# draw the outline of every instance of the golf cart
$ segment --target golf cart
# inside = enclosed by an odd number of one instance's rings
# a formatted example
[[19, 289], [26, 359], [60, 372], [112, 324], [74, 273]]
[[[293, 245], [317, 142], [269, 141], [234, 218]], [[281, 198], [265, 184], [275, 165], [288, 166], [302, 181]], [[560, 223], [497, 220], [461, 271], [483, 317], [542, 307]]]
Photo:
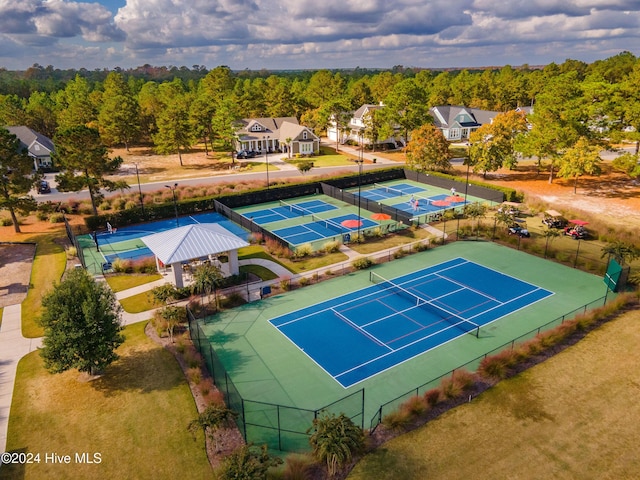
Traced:
[[566, 227], [567, 221], [562, 215], [562, 214], [554, 210], [548, 210], [544, 213], [544, 217], [542, 223], [549, 228], [556, 228], [558, 229]]
[[526, 227], [526, 223], [518, 223], [516, 220], [508, 225], [508, 235], [516, 235], [522, 238], [528, 238], [531, 236], [529, 231]]
[[588, 232], [584, 227], [588, 222], [580, 220], [570, 220], [569, 225], [565, 227], [564, 231], [565, 235], [570, 236], [575, 240], [584, 239], [588, 236]]

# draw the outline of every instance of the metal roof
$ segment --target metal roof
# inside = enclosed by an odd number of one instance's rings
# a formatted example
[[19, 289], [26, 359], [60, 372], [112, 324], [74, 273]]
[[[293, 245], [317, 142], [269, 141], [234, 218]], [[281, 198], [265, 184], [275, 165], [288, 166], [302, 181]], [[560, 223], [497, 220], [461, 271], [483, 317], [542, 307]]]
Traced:
[[174, 263], [184, 262], [237, 249], [250, 245], [217, 223], [205, 223], [184, 226], [140, 238], [161, 262], [166, 265]]

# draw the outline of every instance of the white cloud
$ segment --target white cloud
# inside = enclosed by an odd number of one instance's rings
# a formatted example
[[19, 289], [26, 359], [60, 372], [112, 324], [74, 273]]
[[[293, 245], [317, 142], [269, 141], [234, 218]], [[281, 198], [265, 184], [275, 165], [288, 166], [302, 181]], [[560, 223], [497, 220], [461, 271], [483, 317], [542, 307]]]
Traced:
[[[19, 63], [21, 56], [62, 67], [110, 67], [103, 62], [118, 62], [119, 66], [133, 66], [145, 63], [182, 65], [203, 64], [211, 67], [224, 63], [234, 68], [304, 68], [407, 65], [432, 66], [543, 63], [571, 58], [590, 60], [598, 55], [597, 41], [602, 43], [603, 52], [628, 50], [640, 44], [640, 0], [451, 0], [237, 0], [130, 0], [113, 16], [108, 9], [97, 3], [63, 0], [0, 0], [0, 33], [14, 45], [22, 45], [20, 56], [0, 46], [0, 63]], [[80, 55], [95, 49], [100, 52], [94, 62]], [[74, 62], [69, 55], [75, 49], [79, 56]], [[63, 39], [65, 43], [62, 52], [55, 46]], [[590, 58], [579, 58], [579, 53]]]

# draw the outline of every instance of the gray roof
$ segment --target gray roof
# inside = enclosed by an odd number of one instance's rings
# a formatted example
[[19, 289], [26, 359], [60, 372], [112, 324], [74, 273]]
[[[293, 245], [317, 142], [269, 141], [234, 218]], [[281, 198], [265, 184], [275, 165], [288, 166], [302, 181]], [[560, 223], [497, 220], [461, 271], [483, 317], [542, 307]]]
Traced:
[[[38, 157], [43, 156], [43, 153], [48, 156], [54, 151], [54, 145], [51, 139], [25, 126], [8, 126], [6, 128], [9, 132], [17, 137], [27, 149], [31, 155]], [[45, 149], [44, 152], [36, 149], [35, 146], [37, 143]]]
[[249, 245], [249, 244], [218, 224], [211, 223], [184, 226], [140, 238], [161, 262], [166, 265], [174, 263], [183, 262], [216, 254], [238, 249]]
[[478, 127], [482, 125], [490, 123], [500, 112], [483, 110], [475, 108], [459, 106], [445, 105], [447, 106], [438, 106], [430, 108], [430, 112], [434, 119], [434, 124], [439, 128], [447, 128], [456, 122], [456, 117], [465, 111], [474, 121], [469, 123], [465, 122], [465, 126], [474, 126]]

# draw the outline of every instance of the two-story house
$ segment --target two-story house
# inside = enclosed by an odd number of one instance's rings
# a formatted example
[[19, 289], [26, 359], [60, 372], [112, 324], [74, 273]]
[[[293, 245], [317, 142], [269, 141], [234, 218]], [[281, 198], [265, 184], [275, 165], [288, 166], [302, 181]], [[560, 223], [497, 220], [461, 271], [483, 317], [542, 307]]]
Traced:
[[320, 139], [310, 128], [299, 124], [295, 117], [280, 117], [276, 118], [249, 118], [240, 120], [238, 129], [236, 133], [236, 151], [254, 151], [259, 153], [270, 152], [288, 152], [290, 156], [295, 154], [308, 155], [319, 153]]
[[[335, 118], [331, 120], [327, 129], [327, 138], [331, 141], [343, 144], [350, 142], [368, 145], [372, 144], [372, 139], [368, 136], [366, 132], [370, 127], [371, 118], [375, 111], [385, 108], [382, 102], [379, 104], [365, 104], [358, 108], [351, 116], [347, 123], [341, 126], [340, 122], [336, 122]], [[375, 145], [388, 144], [393, 148], [397, 148], [399, 144], [404, 145], [404, 138], [395, 136], [384, 139], [376, 139]]]

